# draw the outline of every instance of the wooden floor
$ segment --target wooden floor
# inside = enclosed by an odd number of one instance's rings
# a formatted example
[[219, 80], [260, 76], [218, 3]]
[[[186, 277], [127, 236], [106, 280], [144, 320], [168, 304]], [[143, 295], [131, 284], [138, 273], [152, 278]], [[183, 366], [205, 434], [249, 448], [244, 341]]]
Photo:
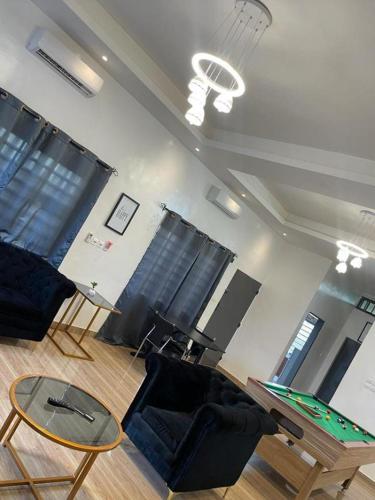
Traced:
[[[92, 362], [64, 358], [47, 338], [41, 343], [36, 343], [0, 338], [0, 423], [5, 419], [10, 409], [8, 390], [11, 383], [15, 378], [23, 374], [46, 374], [59, 377], [85, 388], [106, 402], [116, 415], [121, 419], [134, 395], [144, 375], [143, 361], [138, 359], [129, 375], [124, 374], [132, 358], [126, 349], [107, 345], [92, 338], [87, 338], [86, 345], [96, 361]], [[76, 498], [80, 500], [89, 499], [122, 500], [156, 500], [166, 498], [167, 490], [161, 479], [129, 441], [114, 451], [99, 456]], [[58, 446], [31, 431], [22, 423], [14, 438], [14, 444], [32, 475], [58, 475], [73, 471], [80, 461], [81, 454]], [[246, 468], [240, 480], [227, 494], [227, 500], [281, 500], [293, 498], [293, 494], [287, 489], [283, 480], [255, 456], [254, 456]], [[366, 500], [375, 499], [375, 488], [360, 477], [343, 496], [336, 487], [315, 492], [312, 498], [322, 500], [341, 498], [349, 500]], [[5, 448], [0, 447], [0, 480], [19, 477], [17, 470]], [[69, 487], [60, 485], [51, 487], [45, 486], [38, 488], [44, 498], [50, 500], [66, 498]], [[14, 489], [0, 489], [0, 499], [28, 500], [33, 498], [27, 487]], [[178, 500], [194, 499], [209, 500], [219, 499], [224, 491], [218, 490], [178, 496]]]

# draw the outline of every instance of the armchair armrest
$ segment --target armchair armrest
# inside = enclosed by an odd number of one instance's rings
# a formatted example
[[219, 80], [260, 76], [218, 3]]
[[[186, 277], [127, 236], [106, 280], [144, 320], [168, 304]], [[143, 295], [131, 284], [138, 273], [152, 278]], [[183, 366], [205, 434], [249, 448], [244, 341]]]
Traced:
[[207, 367], [192, 365], [188, 363], [164, 357], [163, 355], [152, 353], [146, 358], [146, 368], [147, 374], [142, 384], [128, 410], [121, 424], [125, 430], [128, 421], [134, 412], [143, 410], [145, 406], [149, 405], [173, 411], [190, 412], [194, 410], [203, 404], [210, 371]]

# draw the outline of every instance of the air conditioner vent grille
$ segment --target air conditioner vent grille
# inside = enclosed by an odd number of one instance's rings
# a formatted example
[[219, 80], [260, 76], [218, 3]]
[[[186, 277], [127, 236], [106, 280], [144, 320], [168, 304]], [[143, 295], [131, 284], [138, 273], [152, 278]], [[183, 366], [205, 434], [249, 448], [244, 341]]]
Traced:
[[88, 88], [84, 85], [66, 70], [60, 64], [40, 48], [34, 52], [56, 71], [58, 72], [73, 85], [78, 88], [78, 90], [88, 97], [94, 96], [94, 93]]

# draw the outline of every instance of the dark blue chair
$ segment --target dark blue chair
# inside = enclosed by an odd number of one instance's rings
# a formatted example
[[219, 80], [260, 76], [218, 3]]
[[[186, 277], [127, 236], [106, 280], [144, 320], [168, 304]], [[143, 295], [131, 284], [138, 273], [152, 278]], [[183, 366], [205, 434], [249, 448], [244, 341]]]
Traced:
[[0, 336], [39, 341], [43, 339], [60, 307], [65, 299], [71, 297], [75, 292], [76, 288], [74, 283], [68, 279], [42, 258], [30, 252], [0, 241]]
[[186, 492], [231, 486], [235, 484], [263, 434], [273, 434], [277, 432], [277, 425], [273, 418], [244, 392], [217, 370], [207, 367], [169, 358], [152, 352], [146, 360], [147, 376], [130, 406], [122, 422], [123, 428], [129, 438], [148, 460], [164, 480], [171, 492]]

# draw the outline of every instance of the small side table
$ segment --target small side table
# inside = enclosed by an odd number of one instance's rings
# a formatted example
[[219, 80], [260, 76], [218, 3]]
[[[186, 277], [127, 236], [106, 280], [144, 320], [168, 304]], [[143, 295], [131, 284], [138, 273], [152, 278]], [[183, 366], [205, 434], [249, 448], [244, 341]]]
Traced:
[[[81, 344], [101, 309], [109, 311], [116, 314], [121, 314], [121, 311], [115, 307], [101, 295], [97, 292], [93, 296], [89, 294], [90, 286], [75, 282], [77, 290], [64, 313], [52, 332], [47, 334], [50, 339], [63, 355], [72, 358], [94, 361], [94, 359]], [[86, 301], [90, 302], [96, 308], [93, 315], [77, 341], [69, 330], [73, 323], [76, 319]], [[58, 331], [65, 333], [82, 353], [82, 355], [66, 352], [55, 337]], [[64, 330], [59, 330], [69, 312], [72, 309], [74, 302], [81, 300], [78, 307]]]

